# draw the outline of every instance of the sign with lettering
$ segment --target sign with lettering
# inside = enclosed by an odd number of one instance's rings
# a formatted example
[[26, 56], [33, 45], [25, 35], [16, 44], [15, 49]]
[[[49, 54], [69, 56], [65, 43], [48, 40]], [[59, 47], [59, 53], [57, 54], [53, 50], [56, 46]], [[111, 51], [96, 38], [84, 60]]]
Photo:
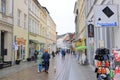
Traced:
[[95, 26], [98, 27], [118, 27], [119, 23], [118, 25], [118, 6], [116, 5], [96, 5], [95, 8]]

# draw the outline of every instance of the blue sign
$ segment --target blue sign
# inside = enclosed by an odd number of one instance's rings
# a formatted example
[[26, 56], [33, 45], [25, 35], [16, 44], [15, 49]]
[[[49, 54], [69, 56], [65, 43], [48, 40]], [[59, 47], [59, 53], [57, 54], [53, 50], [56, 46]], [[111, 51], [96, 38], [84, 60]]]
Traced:
[[97, 25], [104, 27], [113, 27], [113, 26], [117, 27], [118, 26], [117, 22], [112, 22], [114, 23], [97, 23]]

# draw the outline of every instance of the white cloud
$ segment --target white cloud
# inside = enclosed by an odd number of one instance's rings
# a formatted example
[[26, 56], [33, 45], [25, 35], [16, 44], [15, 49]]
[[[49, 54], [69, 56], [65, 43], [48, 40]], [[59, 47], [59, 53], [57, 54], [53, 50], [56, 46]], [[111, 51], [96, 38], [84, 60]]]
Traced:
[[57, 30], [58, 34], [63, 34], [69, 32], [74, 32], [75, 31], [74, 20], [74, 16], [73, 12], [74, 8], [75, 0], [37, 0], [39, 1], [41, 5], [46, 7], [50, 13], [51, 16], [55, 22], [57, 26]]

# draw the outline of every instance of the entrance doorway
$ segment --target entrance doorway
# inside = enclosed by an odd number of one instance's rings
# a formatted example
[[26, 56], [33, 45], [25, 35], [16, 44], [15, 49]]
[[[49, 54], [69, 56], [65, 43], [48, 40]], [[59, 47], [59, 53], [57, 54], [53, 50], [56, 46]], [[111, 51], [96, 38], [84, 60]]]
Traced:
[[1, 31], [1, 55], [3, 59], [4, 62], [4, 36], [5, 32], [3, 31]]

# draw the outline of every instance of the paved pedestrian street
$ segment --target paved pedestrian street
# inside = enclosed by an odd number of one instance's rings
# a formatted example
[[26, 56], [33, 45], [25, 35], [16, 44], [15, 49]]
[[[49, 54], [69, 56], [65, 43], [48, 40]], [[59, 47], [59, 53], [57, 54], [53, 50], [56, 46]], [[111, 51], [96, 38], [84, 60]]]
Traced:
[[[77, 60], [76, 60], [75, 56], [69, 54], [69, 55], [64, 56], [66, 57], [61, 57], [61, 55], [56, 55], [56, 57], [55, 58], [51, 58], [50, 63], [50, 67], [49, 72], [48, 74], [44, 72], [38, 73], [37, 70], [37, 64], [33, 62], [32, 62], [28, 63], [30, 62], [21, 63], [20, 65], [16, 65], [11, 67], [5, 68], [2, 70], [0, 70], [0, 80], [96, 80], [94, 71], [92, 69], [89, 65], [82, 65], [78, 64]], [[1, 75], [5, 72], [3, 71], [8, 71], [8, 73], [7, 73], [3, 75]], [[9, 69], [15, 68], [14, 67], [16, 68], [11, 71]], [[21, 66], [23, 67], [23, 68], [18, 67]], [[27, 66], [25, 67], [22, 66]]]
[[[18, 71], [12, 70], [15, 71], [15, 73], [13, 72], [6, 75], [3, 75], [4, 77], [0, 76], [0, 80], [54, 80], [53, 78], [55, 77], [52, 76], [54, 75], [54, 71], [52, 69], [54, 68], [50, 68], [50, 70], [49, 70], [51, 73], [49, 74], [43, 72], [39, 73], [37, 72], [37, 64], [33, 62], [31, 62], [31, 63], [33, 66], [31, 66], [29, 65], [28, 68], [26, 67], [26, 68], [24, 68], [21, 71], [18, 70]], [[0, 71], [1, 74], [1, 71], [4, 72], [5, 71], [5, 69], [7, 69], [7, 68], [4, 68], [4, 70], [3, 71], [2, 70]], [[19, 65], [17, 65], [17, 67], [15, 69], [17, 69], [17, 68], [19, 69], [19, 67], [18, 67]], [[51, 63], [51, 66], [50, 67], [54, 64]], [[26, 64], [23, 65], [24, 66], [25, 65], [26, 66]], [[20, 65], [22, 65], [21, 63]], [[52, 60], [51, 60], [52, 61]]]

